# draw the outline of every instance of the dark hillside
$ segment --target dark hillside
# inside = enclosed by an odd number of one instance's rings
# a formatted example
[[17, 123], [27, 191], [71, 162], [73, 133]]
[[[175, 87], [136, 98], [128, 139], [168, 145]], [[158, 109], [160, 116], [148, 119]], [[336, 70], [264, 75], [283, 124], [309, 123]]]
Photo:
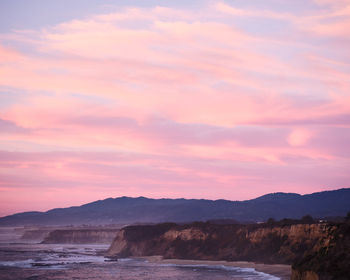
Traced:
[[75, 207], [53, 209], [46, 212], [26, 212], [0, 218], [0, 226], [37, 225], [77, 225], [88, 224], [92, 225], [111, 224], [125, 224], [138, 223], [181, 222], [216, 220], [234, 220], [242, 222], [250, 222], [265, 221], [269, 218], [279, 219], [286, 218], [300, 218], [308, 214], [317, 218], [323, 218], [333, 216], [344, 216], [350, 209], [350, 188], [304, 195], [285, 193], [277, 193], [265, 195], [255, 199], [243, 201], [183, 199], [151, 199], [143, 197], [133, 198], [128, 197], [110, 198]]

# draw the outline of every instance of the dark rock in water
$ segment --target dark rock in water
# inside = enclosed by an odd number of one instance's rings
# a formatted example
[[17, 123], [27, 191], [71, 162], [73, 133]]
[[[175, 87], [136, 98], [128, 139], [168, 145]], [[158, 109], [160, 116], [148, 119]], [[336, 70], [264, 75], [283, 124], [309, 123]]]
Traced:
[[65, 265], [65, 263], [63, 262], [59, 263], [53, 263], [55, 264], [49, 263], [31, 263], [31, 266], [34, 267], [45, 267], [60, 266]]
[[117, 262], [118, 260], [118, 258], [116, 257], [105, 257], [107, 258], [103, 261], [108, 262]]

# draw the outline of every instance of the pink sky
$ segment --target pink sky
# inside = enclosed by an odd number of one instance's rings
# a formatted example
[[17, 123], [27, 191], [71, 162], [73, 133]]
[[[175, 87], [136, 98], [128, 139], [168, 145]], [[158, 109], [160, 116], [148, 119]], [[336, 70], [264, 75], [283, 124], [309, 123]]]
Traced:
[[251, 1], [204, 1], [191, 6], [181, 1], [176, 5], [170, 1], [160, 1], [138, 6], [128, 1], [122, 6], [114, 6], [108, 1], [99, 7], [64, 18], [65, 10], [59, 10], [61, 18], [46, 6], [45, 12], [57, 21], [43, 20], [44, 16], [34, 19], [12, 22], [21, 13], [6, 0], [0, 8], [4, 10], [4, 27], [0, 31], [0, 216], [17, 212], [71, 206], [109, 197], [132, 196], [244, 200], [277, 191], [307, 193], [350, 186], [350, 1], [323, 0], [291, 1], [287, 6], [283, 0]]

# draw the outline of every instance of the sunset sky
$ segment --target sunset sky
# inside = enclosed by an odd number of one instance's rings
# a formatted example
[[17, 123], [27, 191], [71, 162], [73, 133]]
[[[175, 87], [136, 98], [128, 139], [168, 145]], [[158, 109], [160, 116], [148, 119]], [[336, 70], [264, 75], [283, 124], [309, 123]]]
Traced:
[[205, 1], [165, 0], [161, 1], [41, 0], [0, 0], [0, 216], [30, 210], [44, 210], [81, 204], [108, 197], [131, 196], [244, 200], [277, 191], [308, 193], [350, 186], [350, 0], [259, 0]]

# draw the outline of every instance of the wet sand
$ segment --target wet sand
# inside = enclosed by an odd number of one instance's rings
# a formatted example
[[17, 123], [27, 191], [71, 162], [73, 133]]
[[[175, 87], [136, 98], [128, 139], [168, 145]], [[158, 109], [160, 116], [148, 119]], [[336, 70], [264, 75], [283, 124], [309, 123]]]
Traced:
[[286, 280], [291, 278], [291, 266], [282, 264], [264, 264], [251, 262], [241, 261], [234, 261], [230, 262], [224, 261], [217, 261], [195, 260], [169, 259], [165, 259], [161, 256], [152, 256], [146, 257], [141, 258], [150, 262], [164, 264], [188, 265], [220, 265], [237, 267], [246, 268], [253, 268], [257, 271], [269, 274], [275, 276], [279, 277], [281, 279]]

